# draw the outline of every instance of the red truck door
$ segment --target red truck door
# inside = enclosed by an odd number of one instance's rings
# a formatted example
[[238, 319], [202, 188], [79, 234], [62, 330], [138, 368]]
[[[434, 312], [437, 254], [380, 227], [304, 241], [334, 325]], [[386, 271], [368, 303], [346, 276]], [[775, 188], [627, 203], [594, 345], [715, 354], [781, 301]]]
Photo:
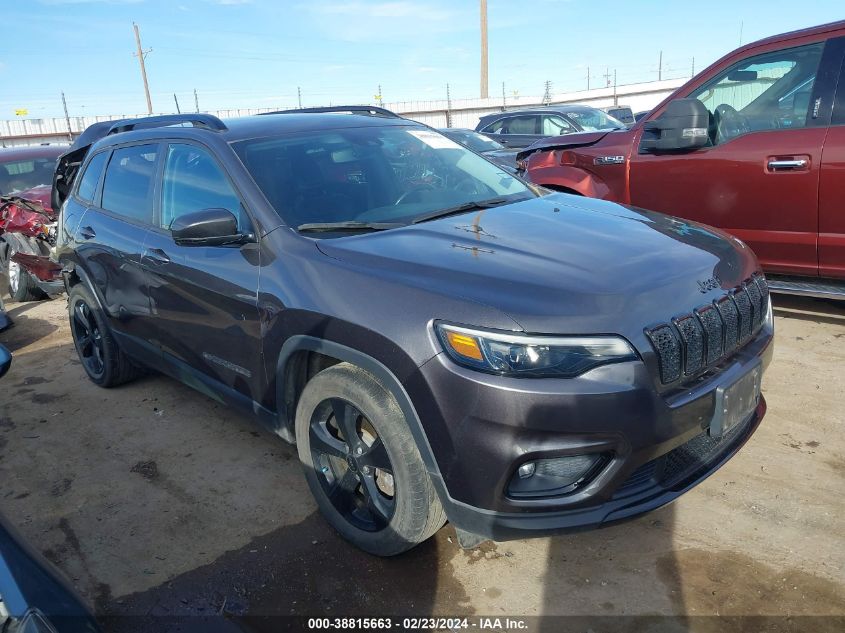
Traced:
[[819, 193], [819, 272], [822, 277], [845, 279], [845, 61], [840, 68], [840, 74], [830, 128], [823, 148]]
[[823, 41], [753, 53], [703, 77], [701, 83], [683, 96], [699, 98], [711, 113], [710, 135], [712, 146], [681, 154], [640, 154], [635, 146], [630, 163], [630, 204], [695, 220], [727, 230], [750, 245], [768, 272], [818, 276], [818, 196], [822, 150], [828, 127], [835, 83], [825, 69], [826, 45]]

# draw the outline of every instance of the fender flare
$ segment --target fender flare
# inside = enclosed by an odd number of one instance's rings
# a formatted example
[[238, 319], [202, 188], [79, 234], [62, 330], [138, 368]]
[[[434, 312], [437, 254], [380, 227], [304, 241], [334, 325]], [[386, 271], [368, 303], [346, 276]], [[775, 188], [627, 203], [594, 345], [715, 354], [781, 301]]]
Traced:
[[295, 352], [306, 351], [317, 352], [360, 367], [374, 375], [393, 396], [399, 405], [432, 482], [449, 520], [453, 522], [451, 511], [456, 502], [449, 496], [443, 478], [421, 421], [405, 388], [391, 370], [378, 360], [362, 352], [339, 343], [307, 335], [294, 335], [287, 339], [281, 348], [276, 367], [276, 392], [280, 434], [284, 437], [292, 433], [293, 418], [285, 408], [284, 399], [284, 379], [287, 364]]
[[69, 261], [62, 270], [62, 275], [64, 282], [66, 292], [69, 296], [72, 285], [69, 280], [71, 274], [75, 275], [80, 279], [79, 283], [84, 284], [86, 288], [96, 302], [99, 309], [104, 311], [104, 307], [100, 295], [96, 290], [96, 286], [92, 283], [89, 274], [80, 266], [75, 265]]

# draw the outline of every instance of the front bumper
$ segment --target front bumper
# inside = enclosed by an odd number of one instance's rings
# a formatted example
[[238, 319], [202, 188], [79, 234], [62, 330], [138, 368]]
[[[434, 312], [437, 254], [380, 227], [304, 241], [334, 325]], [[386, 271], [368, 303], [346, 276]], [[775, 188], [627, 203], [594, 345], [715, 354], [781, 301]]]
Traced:
[[[707, 431], [714, 414], [716, 393], [760, 361], [765, 369], [773, 355], [772, 329], [767, 325], [743, 348], [692, 385], [670, 393], [661, 393], [644, 363], [634, 362], [603, 366], [574, 379], [520, 379], [491, 376], [458, 367], [442, 354], [421, 366], [417, 385], [408, 384], [440, 471], [433, 474], [450, 521], [461, 530], [497, 540], [597, 526], [631, 517], [664, 505], [705, 479], [735, 454], [754, 432], [767, 410], [762, 398], [753, 414], [720, 440], [710, 438]], [[507, 495], [508, 485], [519, 465], [528, 459], [601, 452], [611, 458], [594, 478], [568, 495], [515, 500]], [[423, 388], [434, 396], [416, 399], [413, 392]]]

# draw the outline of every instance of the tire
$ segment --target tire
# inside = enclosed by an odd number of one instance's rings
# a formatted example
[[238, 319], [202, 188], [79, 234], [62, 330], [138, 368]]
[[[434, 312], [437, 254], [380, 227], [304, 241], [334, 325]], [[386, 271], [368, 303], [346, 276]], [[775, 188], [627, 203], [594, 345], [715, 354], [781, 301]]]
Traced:
[[81, 282], [70, 288], [68, 299], [69, 319], [73, 341], [81, 363], [91, 381], [101, 387], [107, 388], [114, 387], [134, 379], [140, 372], [132, 363], [127, 355], [120, 350], [110, 330], [102, 312], [88, 290]]
[[7, 253], [6, 264], [7, 277], [9, 285], [9, 296], [16, 301], [21, 302], [38, 301], [44, 299], [46, 295], [37, 284], [32, 275], [15, 262], [10, 259], [15, 252], [10, 246]]
[[[295, 420], [297, 448], [308, 484], [324, 517], [344, 537], [362, 550], [378, 556], [392, 556], [403, 552], [426, 540], [444, 525], [446, 517], [400, 407], [390, 392], [370, 373], [349, 363], [341, 363], [321, 371], [306, 384], [298, 403]], [[355, 430], [344, 434], [342, 428]], [[345, 441], [354, 432], [352, 442]]]

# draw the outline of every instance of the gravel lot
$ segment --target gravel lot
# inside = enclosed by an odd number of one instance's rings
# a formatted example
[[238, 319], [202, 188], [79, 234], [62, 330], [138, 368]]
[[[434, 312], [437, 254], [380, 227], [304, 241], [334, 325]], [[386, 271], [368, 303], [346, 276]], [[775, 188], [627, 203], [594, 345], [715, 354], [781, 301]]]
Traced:
[[[759, 431], [726, 467], [672, 505], [627, 523], [596, 531], [543, 539], [486, 544], [476, 551], [461, 551], [449, 526], [424, 545], [397, 559], [378, 560], [349, 547], [320, 518], [302, 477], [295, 450], [246, 419], [172, 380], [154, 375], [114, 390], [102, 390], [90, 384], [76, 358], [67, 324], [65, 299], [7, 306], [17, 324], [0, 338], [14, 353], [14, 367], [0, 385], [0, 509], [35, 547], [65, 572], [100, 615], [249, 614], [253, 630], [263, 630], [261, 616], [288, 614], [381, 616], [392, 613], [458, 615], [739, 615], [790, 616], [773, 621], [790, 630], [805, 630], [798, 615], [845, 615], [845, 413], [845, 304], [776, 297], [776, 355], [763, 384], [770, 411]], [[153, 630], [134, 617], [106, 621], [117, 630]], [[715, 630], [711, 619], [675, 621], [676, 630]], [[842, 621], [814, 620], [814, 631], [836, 630]], [[537, 630], [559, 630], [540, 623]]]

